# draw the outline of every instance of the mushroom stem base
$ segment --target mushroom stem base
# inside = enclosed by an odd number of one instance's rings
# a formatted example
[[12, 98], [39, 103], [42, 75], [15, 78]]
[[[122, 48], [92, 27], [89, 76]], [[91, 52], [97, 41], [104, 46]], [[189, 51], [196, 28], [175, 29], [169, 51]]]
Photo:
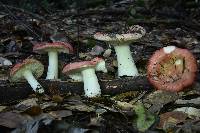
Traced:
[[122, 44], [124, 45], [120, 45], [114, 46], [117, 57], [118, 65], [118, 74], [119, 78], [121, 76], [138, 76], [139, 74], [131, 54], [130, 48], [128, 44]]
[[93, 68], [90, 68], [86, 69], [81, 72], [83, 77], [84, 87], [85, 96], [89, 97], [93, 97], [101, 95], [101, 91], [100, 86], [98, 82], [98, 79], [95, 73], [95, 69]]
[[43, 93], [44, 91], [43, 87], [41, 86], [35, 78], [30, 70], [25, 70], [27, 71], [24, 71], [23, 75], [30, 85], [34, 91], [39, 93]]

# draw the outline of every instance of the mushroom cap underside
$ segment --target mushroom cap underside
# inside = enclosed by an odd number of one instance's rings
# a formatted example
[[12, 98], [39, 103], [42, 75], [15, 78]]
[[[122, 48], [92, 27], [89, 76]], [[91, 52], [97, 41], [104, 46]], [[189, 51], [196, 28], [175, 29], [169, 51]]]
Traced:
[[186, 87], [192, 85], [195, 80], [197, 69], [197, 62], [193, 54], [186, 49], [176, 48], [172, 51], [170, 53], [166, 53], [163, 48], [161, 49], [156, 51], [152, 56], [149, 61], [147, 68], [147, 72], [148, 80], [149, 80], [151, 84], [153, 84], [156, 89], [161, 89], [171, 91], [180, 91]]
[[26, 70], [30, 70], [35, 77], [39, 77], [43, 74], [44, 68], [43, 64], [39, 61], [34, 59], [26, 59], [21, 63], [19, 63], [14, 66], [11, 70], [10, 73], [11, 81], [16, 82], [22, 80], [20, 79], [24, 79], [23, 72]]

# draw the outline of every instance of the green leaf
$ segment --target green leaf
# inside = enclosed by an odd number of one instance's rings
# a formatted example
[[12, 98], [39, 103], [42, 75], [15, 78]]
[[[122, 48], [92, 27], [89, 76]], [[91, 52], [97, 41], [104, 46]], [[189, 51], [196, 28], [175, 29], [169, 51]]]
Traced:
[[138, 102], [135, 106], [134, 104], [134, 109], [137, 116], [136, 121], [136, 125], [139, 131], [144, 132], [148, 129], [154, 124], [155, 120], [156, 120], [154, 115], [147, 111], [142, 103]]

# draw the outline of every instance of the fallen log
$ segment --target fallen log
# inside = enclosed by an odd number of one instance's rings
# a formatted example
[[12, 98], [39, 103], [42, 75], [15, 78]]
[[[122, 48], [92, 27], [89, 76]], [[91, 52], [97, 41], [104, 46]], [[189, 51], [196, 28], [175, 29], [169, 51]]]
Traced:
[[[146, 76], [137, 76], [139, 77], [129, 78], [121, 78], [106, 80], [99, 80], [99, 83], [101, 87], [102, 91], [102, 95], [114, 95], [130, 91], [149, 91], [153, 89], [152, 85], [147, 80]], [[12, 103], [14, 102], [28, 97], [30, 95], [35, 93], [27, 82], [13, 83], [12, 83], [7, 80], [0, 80], [0, 104], [5, 104]], [[50, 95], [58, 93], [63, 94], [69, 93], [83, 95], [84, 93], [83, 87], [83, 83], [81, 82], [72, 82], [71, 80], [63, 81], [59, 80], [55, 81], [46, 80], [42, 79], [39, 81], [44, 88], [46, 94], [50, 94]], [[196, 83], [199, 84], [200, 82], [200, 73], [198, 73], [197, 76]], [[199, 86], [195, 89], [199, 90]], [[196, 85], [195, 83], [194, 86]]]
[[[148, 79], [144, 76], [137, 76], [139, 77], [131, 78], [124, 78], [108, 80], [101, 80], [99, 81], [102, 91], [102, 95], [112, 95], [119, 94], [125, 92], [131, 91], [146, 90], [150, 90], [152, 87], [147, 80]], [[26, 98], [31, 94], [35, 94], [34, 93], [31, 88], [27, 82], [13, 83], [11, 83], [7, 80], [3, 80], [1, 81], [0, 82], [0, 104], [4, 104], [17, 101], [18, 100]], [[80, 94], [80, 95], [84, 93], [83, 86], [83, 82], [61, 81], [39, 80], [39, 81], [43, 87], [44, 87], [47, 94], [51, 93], [52, 87], [54, 88], [54, 91], [61, 93], [59, 94], [69, 93], [76, 94]]]

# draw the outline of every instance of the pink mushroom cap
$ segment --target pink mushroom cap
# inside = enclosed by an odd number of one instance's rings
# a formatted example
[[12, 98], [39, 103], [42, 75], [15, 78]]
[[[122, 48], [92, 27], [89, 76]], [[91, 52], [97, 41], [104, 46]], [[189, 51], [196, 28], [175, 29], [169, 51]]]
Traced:
[[84, 61], [80, 62], [76, 62], [68, 64], [64, 67], [62, 73], [68, 74], [78, 72], [89, 67], [95, 67], [95, 64], [93, 62], [89, 61]]
[[40, 52], [46, 51], [47, 52], [51, 50], [54, 50], [59, 52], [68, 53], [73, 53], [73, 48], [69, 43], [61, 42], [46, 43], [48, 42], [44, 43], [40, 43], [36, 44], [33, 48], [33, 51]]
[[191, 86], [194, 83], [196, 75], [197, 69], [197, 62], [195, 58], [191, 52], [186, 49], [183, 49], [175, 47], [175, 49], [167, 54], [164, 48], [158, 50], [153, 54], [148, 63], [147, 69], [147, 73], [148, 79], [150, 82], [156, 89], [161, 90], [165, 90], [169, 91], [176, 92], [180, 91], [187, 87]]

